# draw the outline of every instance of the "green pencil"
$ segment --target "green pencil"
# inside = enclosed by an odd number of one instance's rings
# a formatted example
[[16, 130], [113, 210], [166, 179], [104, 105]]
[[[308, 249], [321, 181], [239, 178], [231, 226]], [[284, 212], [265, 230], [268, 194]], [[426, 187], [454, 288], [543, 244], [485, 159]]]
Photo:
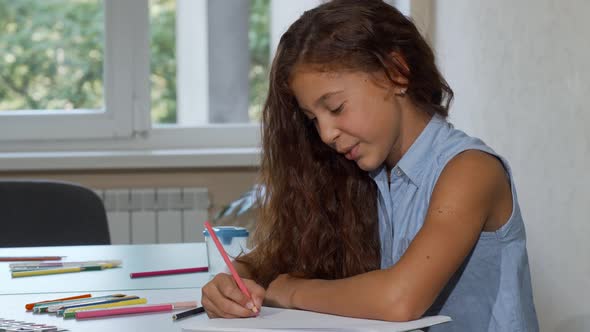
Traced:
[[92, 271], [101, 270], [114, 267], [114, 264], [98, 264], [100, 265], [84, 266], [70, 267], [62, 268], [58, 268], [38, 270], [28, 271], [22, 271], [12, 272], [11, 274], [13, 278], [33, 276], [47, 275], [56, 274], [70, 273], [86, 271]]

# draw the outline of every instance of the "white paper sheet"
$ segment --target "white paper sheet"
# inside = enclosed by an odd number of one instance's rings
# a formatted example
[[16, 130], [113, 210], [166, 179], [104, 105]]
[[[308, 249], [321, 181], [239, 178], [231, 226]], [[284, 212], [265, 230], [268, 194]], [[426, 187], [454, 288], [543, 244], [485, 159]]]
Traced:
[[360, 331], [375, 332], [398, 332], [414, 330], [450, 321], [450, 316], [432, 316], [409, 322], [392, 322], [344, 317], [304, 311], [263, 307], [259, 316], [255, 318], [233, 319], [205, 319], [197, 320], [188, 328], [184, 328], [183, 331], [200, 332], [231, 332], [240, 331], [244, 332], [295, 331], [311, 332], [316, 331], [339, 331], [356, 332]]

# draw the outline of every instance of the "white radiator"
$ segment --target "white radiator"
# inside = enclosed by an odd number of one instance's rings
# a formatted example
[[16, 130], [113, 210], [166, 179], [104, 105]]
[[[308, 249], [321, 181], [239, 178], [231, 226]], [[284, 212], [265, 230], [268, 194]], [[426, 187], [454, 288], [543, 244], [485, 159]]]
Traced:
[[132, 188], [130, 189], [119, 189], [95, 190], [103, 200], [107, 213], [110, 235], [112, 244], [178, 243], [183, 242], [203, 242], [203, 224], [208, 218], [208, 210], [210, 202], [207, 188]]

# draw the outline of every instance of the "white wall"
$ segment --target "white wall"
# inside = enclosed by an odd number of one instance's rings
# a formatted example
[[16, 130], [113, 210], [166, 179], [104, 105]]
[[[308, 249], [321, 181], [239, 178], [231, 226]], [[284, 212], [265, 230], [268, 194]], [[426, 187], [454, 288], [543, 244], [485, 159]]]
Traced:
[[536, 306], [542, 331], [590, 331], [590, 174], [590, 33], [590, 1], [584, 0], [496, 0], [492, 1], [446, 0], [432, 2], [432, 36], [441, 70], [457, 93], [450, 119], [457, 127], [481, 138], [509, 160], [514, 172], [521, 206], [527, 228], [529, 253]]

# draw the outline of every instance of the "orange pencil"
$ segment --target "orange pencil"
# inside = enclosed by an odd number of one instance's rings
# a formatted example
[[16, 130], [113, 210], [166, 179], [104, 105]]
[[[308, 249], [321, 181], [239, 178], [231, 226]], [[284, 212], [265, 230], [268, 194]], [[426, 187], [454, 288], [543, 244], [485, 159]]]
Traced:
[[9, 256], [7, 257], [4, 256], [0, 257], [0, 262], [9, 262], [30, 261], [50, 261], [61, 260], [63, 256], [28, 256], [20, 257], [22, 256], [15, 257]]
[[87, 298], [91, 297], [91, 294], [84, 294], [82, 295], [74, 296], [70, 297], [55, 299], [51, 300], [47, 300], [38, 302], [26, 304], [25, 307], [27, 311], [29, 311], [33, 309], [33, 308], [36, 304], [52, 302], [70, 300], [79, 299], [83, 298]]
[[[207, 220], [204, 224], [215, 244], [218, 250], [229, 269], [236, 283], [240, 289], [248, 298], [252, 299], [252, 298], [247, 288], [243, 282], [239, 275], [235, 269], [223, 247], [215, 233], [208, 221]], [[255, 305], [251, 310], [255, 313], [258, 313], [258, 310]]]

